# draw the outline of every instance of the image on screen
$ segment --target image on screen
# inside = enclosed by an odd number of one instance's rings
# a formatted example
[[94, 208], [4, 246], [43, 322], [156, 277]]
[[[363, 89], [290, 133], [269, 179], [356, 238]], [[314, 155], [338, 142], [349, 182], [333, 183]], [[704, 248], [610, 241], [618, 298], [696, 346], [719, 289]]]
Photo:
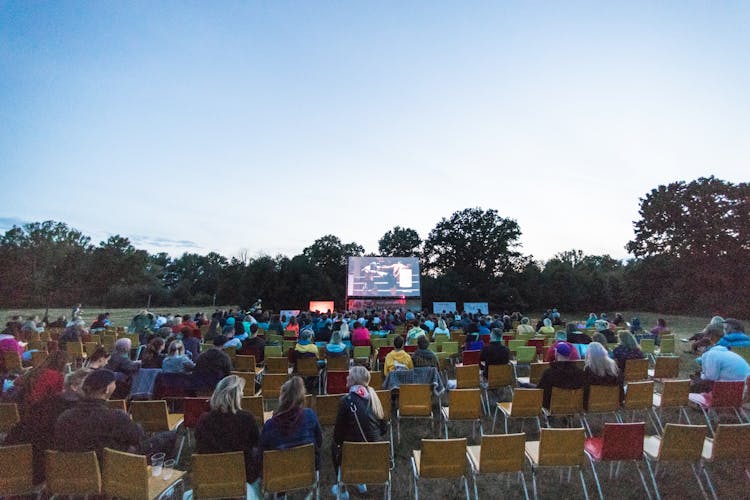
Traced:
[[418, 259], [413, 257], [349, 257], [348, 264], [347, 289], [347, 295], [353, 297], [391, 297], [395, 296], [416, 297], [420, 296], [420, 275]]

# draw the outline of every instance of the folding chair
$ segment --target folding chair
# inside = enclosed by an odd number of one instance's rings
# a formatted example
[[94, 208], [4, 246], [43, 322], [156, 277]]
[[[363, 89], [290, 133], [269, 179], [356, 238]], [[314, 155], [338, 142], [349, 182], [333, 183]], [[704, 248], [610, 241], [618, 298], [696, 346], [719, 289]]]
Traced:
[[731, 410], [741, 423], [745, 422], [747, 416], [743, 408], [743, 394], [745, 385], [745, 381], [718, 381], [713, 384], [712, 392], [701, 394], [691, 393], [688, 400], [702, 411], [708, 425], [711, 435], [715, 432], [711, 420], [711, 414], [715, 414], [718, 424], [719, 418], [718, 410]]
[[340, 403], [345, 394], [334, 394], [332, 395], [318, 395], [314, 401], [316, 415], [321, 426], [331, 426], [335, 424]]
[[370, 371], [370, 383], [369, 385], [379, 391], [383, 386], [384, 378], [383, 372], [378, 370], [379, 371]]
[[750, 423], [743, 424], [718, 424], [714, 439], [706, 437], [702, 450], [703, 472], [712, 495], [715, 500], [719, 498], [706, 466], [715, 462], [720, 462], [722, 466], [722, 476], [731, 470], [743, 469], [740, 467], [725, 467], [731, 463], [738, 462], [745, 466], [750, 459], [748, 452], [750, 448]]
[[[622, 461], [632, 461], [637, 470], [644, 489], [649, 499], [651, 499], [651, 494], [639, 462], [643, 461], [643, 447], [645, 431], [645, 422], [637, 423], [605, 423], [602, 437], [593, 437], [587, 438], [584, 444], [584, 449], [589, 459], [600, 499], [604, 499], [601, 483], [595, 465], [600, 462], [617, 462], [616, 474], [619, 474], [619, 466]], [[612, 477], [612, 471], [610, 467], [610, 480]]]
[[256, 387], [255, 385], [256, 381], [255, 374], [251, 372], [241, 371], [231, 371], [230, 373], [245, 380], [245, 384], [243, 388], [243, 396], [251, 396], [255, 395], [256, 391]]
[[179, 497], [181, 493], [175, 493], [176, 487], [184, 485], [184, 478], [186, 471], [172, 470], [172, 476], [166, 479], [160, 476], [154, 476], [145, 455], [138, 455], [105, 448], [103, 454], [103, 492], [109, 498], [115, 497], [124, 498], [153, 499], [169, 497], [175, 495]]
[[660, 382], [664, 381], [666, 379], [675, 379], [679, 378], [679, 357], [675, 356], [659, 356], [655, 358], [654, 369], [649, 369], [648, 372], [649, 377], [655, 381]]
[[421, 450], [413, 450], [411, 460], [413, 476], [414, 498], [419, 500], [418, 479], [455, 479], [460, 478], [465, 490], [467, 500], [469, 499], [468, 480], [466, 476], [467, 458], [466, 446], [468, 441], [464, 438], [459, 439], [446, 439], [442, 440], [422, 439], [421, 444]]
[[384, 414], [384, 419], [387, 425], [391, 450], [391, 458], [393, 461], [394, 453], [393, 427], [392, 425], [392, 414], [391, 391], [387, 390], [376, 390], [376, 393], [381, 403]]
[[647, 380], [648, 378], [648, 374], [649, 360], [645, 358], [641, 359], [627, 359], [625, 363], [624, 376], [625, 383], [629, 382]]
[[542, 412], [545, 418], [546, 427], [551, 427], [550, 422], [550, 417], [567, 417], [571, 418], [571, 425], [573, 417], [578, 417], [583, 427], [583, 403], [584, 389], [565, 389], [557, 387], [553, 387], [552, 389], [549, 409], [542, 408]]
[[130, 406], [130, 414], [134, 422], [140, 423], [146, 432], [174, 431], [183, 422], [183, 414], [179, 413], [169, 414], [167, 408], [167, 404], [165, 400], [156, 400], [154, 401], [131, 401]]
[[342, 459], [337, 478], [338, 490], [337, 499], [341, 498], [346, 484], [383, 484], [385, 489], [384, 498], [390, 500], [391, 496], [390, 451], [390, 442], [351, 442], [345, 441], [342, 447]]
[[58, 495], [97, 495], [101, 493], [102, 487], [102, 477], [97, 456], [95, 451], [76, 453], [60, 452], [46, 449], [45, 456], [46, 460], [45, 467], [46, 482], [45, 487], [46, 492], [53, 496]]
[[20, 421], [20, 416], [18, 406], [16, 403], [0, 403], [0, 436], [8, 433], [12, 427]]
[[[663, 436], [648, 436], [644, 438], [644, 454], [656, 496], [657, 500], [661, 498], [657, 483], [658, 465], [664, 462], [684, 462], [688, 463], [704, 497], [706, 497], [706, 493], [699, 475], [699, 470], [702, 466], [701, 461], [704, 441], [708, 428], [702, 425], [683, 425], [667, 423]], [[652, 468], [651, 462], [656, 462], [656, 466]], [[672, 469], [670, 466], [663, 469]]]
[[279, 345], [265, 345], [264, 350], [264, 359], [267, 363], [268, 358], [277, 357], [287, 357], [283, 355], [282, 347]]
[[302, 446], [281, 450], [268, 450], [263, 453], [263, 478], [262, 482], [263, 492], [276, 494], [280, 492], [288, 492], [307, 488], [317, 499], [319, 495], [318, 486], [319, 474], [315, 466], [315, 449], [313, 443]]
[[531, 363], [535, 362], [537, 359], [537, 354], [536, 347], [532, 346], [523, 346], [517, 348], [516, 351], [515, 361], [517, 368], [520, 364], [520, 366], [525, 366], [530, 368]]
[[506, 364], [502, 365], [487, 365], [487, 378], [486, 383], [482, 386], [484, 394], [485, 411], [488, 416], [491, 412], [490, 405], [489, 391], [509, 387], [512, 397], [515, 384], [515, 373], [513, 364]]
[[472, 438], [475, 438], [475, 429], [477, 422], [481, 435], [483, 434], [482, 421], [482, 410], [481, 393], [479, 388], [469, 388], [467, 389], [458, 389], [450, 391], [449, 396], [449, 406], [441, 406], [441, 413], [443, 420], [445, 434], [445, 438], [448, 439], [448, 423], [451, 421], [470, 421], [472, 424]]
[[507, 345], [507, 346], [513, 355], [517, 352], [518, 348], [527, 346], [527, 340], [521, 339], [514, 339], [509, 341]]
[[33, 482], [33, 467], [32, 463], [33, 449], [31, 444], [20, 444], [22, 445], [6, 446], [0, 447], [0, 470], [3, 472], [0, 475], [0, 497], [6, 497], [26, 495], [31, 494], [36, 492]]
[[243, 396], [241, 402], [241, 409], [251, 414], [252, 414], [258, 426], [262, 428], [264, 424], [272, 415], [272, 411], [264, 411], [263, 398], [262, 396]]
[[652, 419], [651, 410], [653, 403], [654, 385], [654, 381], [642, 381], [640, 382], [632, 382], [628, 383], [625, 389], [625, 395], [622, 407], [621, 414], [625, 414], [629, 410], [632, 412], [631, 417], [631, 421], [635, 420], [637, 411], [645, 412], [646, 417], [650, 420], [652, 420], [652, 424], [656, 426]]
[[456, 389], [480, 388], [480, 371], [478, 365], [471, 364], [455, 367], [456, 379]]
[[397, 410], [397, 436], [400, 443], [401, 438], [400, 431], [400, 422], [402, 418], [424, 418], [430, 420], [432, 430], [434, 431], [434, 424], [432, 408], [432, 386], [429, 384], [402, 384], [399, 388], [399, 406]]
[[518, 418], [522, 419], [522, 430], [524, 420], [528, 418], [532, 418], [536, 420], [538, 429], [541, 429], [541, 424], [540, 415], [542, 415], [543, 389], [518, 389], [514, 392], [512, 402], [498, 402], [495, 409], [493, 420], [492, 432], [494, 433], [498, 411], [502, 412], [504, 416], [505, 434], [509, 433], [508, 426], [510, 418]]
[[655, 356], [655, 340], [652, 338], [642, 338], [639, 343], [640, 349], [645, 355], [653, 361]]
[[559, 429], [541, 428], [539, 441], [526, 441], [525, 446], [526, 455], [532, 469], [532, 481], [534, 498], [538, 498], [537, 475], [540, 468], [576, 468], [578, 471], [585, 499], [588, 499], [588, 493], [583, 473], [584, 450], [585, 432], [583, 428]]
[[328, 356], [326, 359], [326, 367], [328, 371], [348, 371], [349, 367], [349, 359], [348, 355], [342, 355], [340, 356]]
[[[194, 498], [246, 498], [246, 475], [244, 451], [226, 452], [228, 453], [200, 454], [196, 453], [192, 455], [191, 472], [192, 472], [191, 481]], [[294, 471], [289, 470], [290, 474]]]
[[675, 339], [674, 335], [661, 335], [659, 349], [657, 354], [658, 356], [667, 355], [673, 355], [675, 352]]
[[326, 374], [326, 394], [344, 394], [348, 392], [347, 379], [349, 372], [347, 371], [332, 371], [328, 370]]
[[289, 379], [288, 373], [280, 374], [268, 373], [264, 375], [261, 384], [261, 393], [265, 404], [266, 400], [272, 399], [278, 400], [281, 386]]
[[481, 351], [477, 350], [471, 350], [462, 352], [462, 365], [478, 365], [480, 362], [480, 355]]
[[193, 431], [197, 425], [198, 421], [203, 413], [210, 412], [210, 400], [207, 398], [194, 398], [184, 398], [183, 405], [184, 416], [182, 426], [183, 434], [181, 437], [179, 448], [175, 459], [175, 463], [179, 464], [183, 448], [186, 440], [188, 441], [188, 445], [190, 445], [191, 438]]
[[586, 408], [583, 414], [583, 421], [589, 436], [593, 436], [588, 420], [589, 417], [595, 415], [603, 415], [611, 414], [619, 421], [618, 411], [620, 410], [620, 386], [590, 385], [589, 390], [588, 399]]
[[127, 401], [124, 399], [111, 399], [106, 401], [107, 406], [112, 409], [119, 410], [121, 410], [127, 413]]
[[518, 383], [534, 384], [538, 384], [541, 379], [542, 374], [550, 367], [550, 362], [540, 362], [538, 363], [531, 363], [530, 366], [529, 377], [517, 377]]
[[687, 423], [691, 424], [686, 408], [689, 402], [689, 392], [691, 380], [665, 380], [662, 387], [662, 393], [653, 393], [653, 404], [652, 411], [658, 424], [659, 432], [664, 433], [663, 414], [664, 408], [677, 408], [678, 412], [678, 423], [681, 423], [683, 414]]
[[304, 379], [313, 379], [317, 380], [318, 394], [322, 394], [323, 390], [322, 375], [323, 372], [317, 363], [317, 358], [314, 356], [306, 356], [304, 357], [298, 357], [295, 364], [296, 373]]
[[355, 364], [362, 364], [366, 366], [370, 366], [371, 346], [355, 346], [353, 350], [353, 360]]
[[289, 363], [288, 358], [284, 357], [265, 357], [264, 363], [265, 371], [264, 377], [270, 374], [283, 374], [288, 376], [289, 372]]
[[516, 473], [523, 490], [525, 500], [529, 499], [528, 491], [526, 486], [524, 473], [525, 455], [525, 442], [526, 436], [523, 432], [516, 434], [494, 435], [483, 435], [479, 446], [467, 446], [467, 453], [471, 467], [475, 500], [479, 498], [477, 487], [477, 477], [481, 474], [499, 474]]
[[7, 372], [15, 370], [22, 370], [22, 363], [20, 354], [16, 351], [2, 351], [3, 366], [3, 370]]
[[237, 355], [234, 361], [234, 365], [235, 371], [242, 372], [247, 372], [257, 374], [259, 370], [256, 370], [256, 360], [255, 356], [249, 355]]
[[66, 344], [66, 351], [71, 361], [77, 362], [85, 358], [86, 356], [82, 342], [68, 341]]

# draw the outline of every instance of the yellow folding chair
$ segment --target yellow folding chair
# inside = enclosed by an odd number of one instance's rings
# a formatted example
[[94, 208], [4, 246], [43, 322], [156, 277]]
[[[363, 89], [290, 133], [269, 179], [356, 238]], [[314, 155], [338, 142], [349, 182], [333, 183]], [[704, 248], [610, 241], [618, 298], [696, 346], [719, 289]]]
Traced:
[[264, 493], [271, 493], [288, 492], [303, 489], [309, 489], [310, 493], [318, 497], [319, 476], [315, 462], [315, 451], [313, 443], [283, 450], [266, 450], [263, 455], [263, 477], [262, 484]]
[[524, 432], [519, 434], [491, 435], [482, 435], [481, 444], [476, 446], [467, 446], [467, 452], [472, 471], [472, 475], [475, 499], [479, 498], [477, 487], [477, 479], [479, 475], [516, 473], [520, 484], [522, 485], [525, 500], [529, 498], [524, 475], [525, 453], [525, 444], [526, 436]]
[[538, 429], [541, 429], [541, 423], [540, 416], [542, 415], [543, 389], [518, 389], [514, 392], [512, 402], [497, 402], [493, 419], [493, 434], [494, 432], [498, 412], [502, 412], [504, 416], [505, 434], [508, 434], [509, 420], [512, 418], [518, 418], [522, 419], [522, 427], [525, 419], [532, 418], [536, 420]]
[[440, 440], [428, 439], [421, 439], [421, 450], [413, 450], [411, 461], [412, 466], [414, 495], [415, 500], [419, 500], [418, 479], [460, 479], [464, 487], [467, 500], [469, 499], [468, 479], [466, 475], [467, 463], [466, 438], [458, 439], [444, 439]]
[[539, 441], [526, 441], [525, 446], [526, 455], [532, 468], [532, 481], [534, 498], [538, 498], [537, 476], [540, 468], [577, 468], [585, 498], [589, 497], [583, 473], [585, 432], [583, 428], [561, 429], [541, 428]]
[[246, 474], [244, 452], [237, 451], [224, 453], [206, 454], [193, 454], [191, 468], [192, 474], [191, 481], [193, 488], [193, 494], [195, 498], [234, 498], [238, 497], [245, 498], [246, 494]]
[[479, 388], [471, 388], [467, 389], [456, 389], [449, 392], [449, 406], [441, 406], [441, 413], [444, 426], [445, 438], [448, 439], [448, 423], [452, 421], [470, 421], [472, 424], [472, 436], [474, 439], [475, 433], [475, 428], [478, 424], [481, 436], [483, 434], [482, 421], [482, 410], [481, 393]]
[[390, 465], [391, 451], [389, 442], [351, 442], [345, 441], [342, 447], [342, 459], [338, 474], [338, 488], [337, 499], [341, 498], [346, 484], [383, 484], [385, 489], [384, 497], [389, 500], [391, 496], [391, 482]]
[[72, 453], [47, 450], [45, 467], [46, 481], [45, 490], [52, 495], [97, 495], [101, 493], [102, 487], [102, 477], [97, 456], [95, 451]]

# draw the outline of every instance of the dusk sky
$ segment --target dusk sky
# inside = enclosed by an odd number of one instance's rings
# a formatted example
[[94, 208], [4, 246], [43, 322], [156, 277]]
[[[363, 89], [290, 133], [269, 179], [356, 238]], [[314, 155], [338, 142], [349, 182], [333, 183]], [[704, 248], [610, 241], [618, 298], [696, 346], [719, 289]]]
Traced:
[[95, 244], [114, 233], [129, 237], [138, 248], [172, 253], [216, 251], [230, 258], [238, 253], [295, 255], [322, 235], [333, 234], [377, 253], [377, 239], [396, 225], [415, 228], [423, 239], [440, 219], [466, 207], [492, 208], [520, 223], [520, 251], [543, 260], [569, 248], [626, 259], [640, 198], [658, 185], [712, 175], [733, 182], [748, 181], [750, 137], [750, 1], [594, 2], [225, 1], [207, 2], [137, 1], [0, 1], [0, 233], [15, 224], [53, 219], [89, 234]]

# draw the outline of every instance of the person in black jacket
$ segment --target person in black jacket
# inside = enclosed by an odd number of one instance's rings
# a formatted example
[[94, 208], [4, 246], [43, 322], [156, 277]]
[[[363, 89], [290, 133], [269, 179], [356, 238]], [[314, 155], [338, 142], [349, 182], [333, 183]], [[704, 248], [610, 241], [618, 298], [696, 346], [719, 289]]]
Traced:
[[537, 387], [544, 390], [543, 401], [543, 407], [549, 409], [551, 397], [552, 388], [557, 387], [567, 389], [574, 389], [583, 388], [586, 384], [586, 378], [583, 370], [577, 367], [575, 363], [570, 358], [572, 350], [570, 344], [562, 342], [555, 347], [556, 357], [548, 369], [544, 371]]
[[[374, 389], [369, 386], [370, 378], [370, 373], [364, 366], [356, 365], [351, 368], [347, 380], [349, 393], [341, 399], [334, 428], [332, 450], [334, 466], [338, 468], [341, 463], [341, 448], [344, 441], [357, 442], [376, 442], [385, 440], [386, 426], [384, 411], [379, 399]], [[366, 492], [366, 485], [358, 485], [359, 492]], [[332, 492], [336, 495], [336, 484]]]
[[480, 355], [480, 360], [482, 372], [486, 379], [488, 375], [488, 365], [497, 365], [508, 364], [510, 361], [510, 350], [504, 345], [502, 337], [502, 329], [498, 328], [492, 329], [491, 338], [491, 342], [486, 346], [482, 348]]

